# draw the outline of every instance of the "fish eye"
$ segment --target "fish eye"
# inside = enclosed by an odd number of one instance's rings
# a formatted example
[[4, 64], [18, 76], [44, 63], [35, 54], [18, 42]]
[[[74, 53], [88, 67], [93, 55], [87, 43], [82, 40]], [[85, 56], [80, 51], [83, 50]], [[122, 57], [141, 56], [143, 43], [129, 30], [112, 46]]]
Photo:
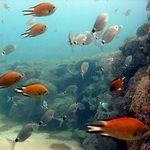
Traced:
[[55, 6], [53, 6], [53, 9], [55, 9]]
[[18, 142], [19, 140], [19, 138], [17, 138], [16, 137], [15, 142]]

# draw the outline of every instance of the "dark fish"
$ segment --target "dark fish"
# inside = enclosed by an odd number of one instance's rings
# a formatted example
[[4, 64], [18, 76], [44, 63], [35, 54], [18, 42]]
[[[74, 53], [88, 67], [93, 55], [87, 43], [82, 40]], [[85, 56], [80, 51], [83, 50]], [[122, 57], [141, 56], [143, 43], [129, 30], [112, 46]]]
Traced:
[[33, 131], [36, 131], [38, 129], [39, 125], [35, 123], [29, 123], [25, 125], [21, 130], [17, 136], [15, 140], [7, 139], [9, 141], [10, 145], [10, 150], [14, 150], [15, 144], [18, 142], [23, 142], [31, 136]]

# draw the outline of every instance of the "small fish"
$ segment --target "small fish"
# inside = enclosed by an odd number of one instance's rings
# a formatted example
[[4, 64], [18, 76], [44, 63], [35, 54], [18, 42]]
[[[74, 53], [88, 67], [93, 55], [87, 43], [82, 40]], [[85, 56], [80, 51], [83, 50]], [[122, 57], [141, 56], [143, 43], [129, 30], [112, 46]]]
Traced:
[[88, 31], [86, 31], [85, 34], [86, 38], [85, 42], [81, 43], [84, 45], [88, 45], [92, 43], [94, 40], [95, 42], [95, 38], [92, 32]]
[[56, 11], [56, 6], [53, 4], [49, 2], [43, 2], [45, 3], [41, 3], [33, 7], [31, 7], [27, 10], [23, 10], [25, 16], [26, 15], [31, 15], [39, 17], [44, 16], [48, 16], [52, 14]]
[[70, 45], [73, 46], [74, 44], [74, 40], [75, 38], [72, 32], [69, 32], [68, 38], [69, 40]]
[[126, 17], [130, 15], [132, 11], [130, 10], [132, 9], [128, 9], [125, 13], [124, 15], [126, 16]]
[[44, 100], [41, 107], [42, 109], [47, 110], [48, 108], [48, 103]]
[[138, 119], [129, 117], [123, 117], [119, 118], [113, 119], [106, 121], [100, 121], [99, 123], [95, 124], [89, 124], [87, 125], [88, 131], [86, 132], [91, 133], [100, 133], [101, 135], [113, 137], [118, 139], [130, 141], [142, 139], [148, 133], [150, 129], [140, 121]]
[[35, 18], [31, 18], [33, 19], [29, 19], [27, 22], [27, 25], [30, 26], [36, 23], [36, 19]]
[[19, 89], [15, 89], [16, 92], [21, 93], [25, 96], [33, 97], [38, 98], [40, 98], [48, 94], [48, 89], [43, 85], [39, 83], [35, 83], [37, 84], [31, 84], [23, 87]]
[[79, 34], [75, 37], [74, 44], [77, 45], [83, 45], [83, 44], [86, 40], [86, 36], [83, 34]]
[[107, 29], [104, 33], [102, 37], [101, 47], [102, 45], [103, 47], [106, 43], [110, 43], [118, 34], [119, 30], [119, 26], [117, 25], [113, 26], [112, 26]]
[[6, 45], [1, 53], [2, 56], [8, 55], [16, 50], [16, 45], [8, 44], [10, 45]]
[[17, 72], [9, 72], [1, 76], [0, 77], [0, 86], [1, 88], [5, 88], [18, 84], [23, 77], [24, 77], [21, 73]]
[[127, 56], [124, 63], [125, 65], [125, 67], [127, 67], [131, 64], [132, 60], [132, 55], [128, 56]]
[[83, 79], [84, 77], [87, 72], [89, 68], [89, 63], [87, 62], [83, 62], [81, 65], [81, 75]]
[[18, 142], [23, 142], [27, 139], [32, 135], [32, 132], [36, 131], [38, 129], [39, 125], [35, 123], [29, 123], [25, 125], [21, 130], [17, 136], [15, 140], [7, 139], [10, 144], [10, 150], [14, 150], [15, 144]]
[[100, 102], [100, 104], [104, 110], [105, 109], [106, 111], [110, 111], [110, 107], [108, 103], [104, 102]]
[[75, 103], [71, 104], [68, 110], [66, 115], [64, 117], [63, 115], [63, 120], [70, 120], [74, 118], [75, 118], [76, 113], [78, 109], [82, 110], [86, 108], [83, 106], [83, 104], [76, 102], [78, 103]]
[[150, 0], [148, 0], [148, 2], [146, 6], [146, 11], [150, 11]]
[[50, 120], [52, 120], [54, 117], [54, 110], [53, 110], [50, 109], [46, 111], [40, 120], [39, 124], [38, 122], [39, 126], [46, 126]]
[[26, 31], [26, 32], [20, 35], [24, 37], [23, 38], [29, 37], [33, 37], [43, 34], [45, 31], [46, 33], [46, 31], [48, 28], [46, 24], [42, 23], [37, 23], [39, 24], [36, 24]]
[[120, 78], [117, 78], [115, 79], [111, 82], [110, 91], [121, 91], [123, 88], [124, 83], [126, 78], [124, 77]]
[[95, 32], [94, 35], [95, 39], [97, 40], [101, 38], [102, 38], [102, 37], [104, 33], [104, 31], [98, 31], [100, 32]]
[[118, 12], [118, 9], [115, 9], [114, 11], [115, 13]]
[[100, 13], [102, 14], [98, 15], [94, 24], [92, 31], [93, 33], [96, 32], [102, 31], [105, 27], [108, 22], [108, 18], [109, 18], [107, 13]]
[[2, 5], [3, 8], [7, 10], [10, 8], [7, 2], [3, 2]]
[[75, 94], [76, 93], [78, 89], [77, 85], [70, 85], [65, 89], [66, 90], [62, 93], [66, 95], [67, 94]]
[[70, 46], [71, 44], [72, 52], [74, 52], [73, 48], [74, 44], [74, 42], [75, 38], [73, 33], [71, 32], [69, 32], [68, 38], [69, 40]]

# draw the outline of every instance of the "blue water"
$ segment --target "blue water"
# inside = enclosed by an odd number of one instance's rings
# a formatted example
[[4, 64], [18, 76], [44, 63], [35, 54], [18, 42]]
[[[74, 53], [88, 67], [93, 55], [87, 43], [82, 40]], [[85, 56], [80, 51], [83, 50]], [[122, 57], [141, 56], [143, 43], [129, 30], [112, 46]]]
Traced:
[[[3, 36], [0, 37], [0, 48], [1, 48], [8, 44], [14, 44], [18, 47], [15, 52], [5, 57], [5, 59], [12, 60], [36, 60], [43, 59], [53, 61], [59, 61], [64, 59], [68, 59], [72, 57], [77, 58], [89, 56], [94, 55], [101, 52], [100, 48], [95, 45], [94, 43], [88, 46], [76, 46], [74, 49], [75, 53], [72, 54], [71, 48], [68, 42], [68, 34], [71, 30], [74, 34], [83, 33], [92, 29], [94, 23], [97, 16], [102, 12], [107, 12], [109, 15], [109, 21], [106, 27], [107, 28], [111, 25], [123, 25], [124, 28], [119, 35], [119, 37], [115, 39], [109, 44], [104, 47], [104, 52], [108, 52], [117, 51], [118, 47], [122, 45], [125, 39], [130, 36], [135, 36], [137, 28], [147, 20], [146, 15], [145, 9], [147, 0], [107, 0], [109, 1], [103, 0], [50, 0], [55, 4], [57, 8], [56, 12], [50, 16], [44, 17], [23, 16], [22, 10], [26, 9], [39, 3], [44, 1], [40, 0], [7, 0], [8, 5], [9, 3], [10, 10], [0, 9], [0, 19], [3, 19], [4, 24], [0, 24], [0, 32]], [[26, 25], [27, 21], [32, 18], [36, 18], [37, 22], [43, 22], [47, 24], [48, 28], [47, 32], [42, 35], [32, 38], [28, 38], [24, 39], [19, 35], [25, 32], [29, 27]], [[124, 16], [124, 13], [129, 9], [131, 9], [131, 14], [127, 17]], [[118, 13], [113, 11], [118, 8]]]

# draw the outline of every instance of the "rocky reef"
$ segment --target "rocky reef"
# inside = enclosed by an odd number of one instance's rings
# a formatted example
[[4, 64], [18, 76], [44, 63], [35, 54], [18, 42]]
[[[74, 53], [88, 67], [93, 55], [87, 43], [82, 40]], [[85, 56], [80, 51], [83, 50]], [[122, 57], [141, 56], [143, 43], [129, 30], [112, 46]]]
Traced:
[[[85, 150], [121, 150], [125, 149], [134, 150], [146, 150], [150, 149], [150, 140], [146, 138], [136, 141], [127, 143], [124, 141], [102, 136], [98, 134], [94, 135], [90, 135], [85, 133], [85, 123], [89, 122], [93, 122], [97, 120], [104, 120], [129, 115], [137, 118], [147, 125], [150, 125], [150, 49], [150, 34], [148, 30], [149, 23], [146, 23], [137, 29], [137, 36], [128, 38], [122, 46], [115, 52], [109, 55], [103, 55], [105, 54], [95, 56], [81, 60], [72, 60], [66, 61], [56, 64], [44, 61], [38, 62], [25, 62], [1, 63], [0, 65], [2, 74], [9, 71], [18, 71], [24, 74], [25, 77], [19, 86], [39, 82], [44, 84], [49, 90], [49, 94], [41, 100], [35, 100], [31, 98], [20, 95], [14, 92], [14, 87], [0, 90], [0, 111], [13, 120], [27, 122], [31, 121], [38, 122], [41, 117], [46, 110], [41, 107], [42, 101], [46, 101], [49, 108], [54, 110], [54, 118], [49, 122], [48, 126], [41, 130], [68, 130], [73, 133], [71, 137], [79, 139]], [[112, 80], [117, 77], [121, 77], [126, 76], [126, 82], [122, 96], [117, 96], [109, 91], [109, 87]], [[64, 121], [61, 127], [59, 125], [59, 121], [66, 113], [71, 104], [76, 103], [76, 102], [81, 103], [83, 107], [77, 110], [73, 119]], [[81, 65], [84, 61], [89, 63], [89, 68], [83, 79], [81, 75]], [[69, 150], [70, 148], [65, 145], [56, 145], [52, 145], [52, 149], [57, 149], [62, 146]]]

